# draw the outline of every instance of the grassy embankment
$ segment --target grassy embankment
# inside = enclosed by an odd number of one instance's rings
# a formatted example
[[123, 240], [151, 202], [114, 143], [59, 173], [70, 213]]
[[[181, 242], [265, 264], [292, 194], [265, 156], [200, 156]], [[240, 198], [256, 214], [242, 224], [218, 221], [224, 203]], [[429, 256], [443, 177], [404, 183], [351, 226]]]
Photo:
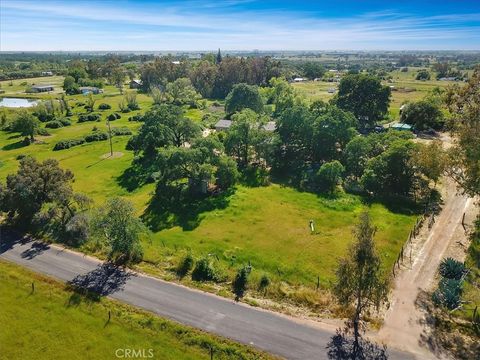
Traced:
[[[170, 360], [187, 359], [210, 359], [210, 347], [214, 348], [215, 359], [269, 359], [274, 357], [243, 345], [165, 320], [145, 311], [105, 298], [93, 301], [66, 288], [62, 283], [26, 270], [20, 267], [4, 261], [0, 261], [0, 344], [2, 359], [69, 359], [116, 359], [116, 349], [134, 349], [138, 351], [143, 349], [148, 357], [150, 348], [154, 355], [152, 359]], [[32, 294], [31, 283], [35, 283], [35, 289]], [[111, 314], [111, 321], [107, 322], [109, 310]]]

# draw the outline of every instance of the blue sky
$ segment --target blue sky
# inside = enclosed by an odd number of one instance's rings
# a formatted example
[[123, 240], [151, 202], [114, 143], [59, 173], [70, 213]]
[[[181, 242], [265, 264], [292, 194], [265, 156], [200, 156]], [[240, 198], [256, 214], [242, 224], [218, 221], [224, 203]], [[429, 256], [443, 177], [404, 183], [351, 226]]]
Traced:
[[0, 51], [15, 51], [130, 50], [134, 51], [149, 50], [213, 50], [218, 48], [229, 50], [414, 50], [450, 49], [480, 50], [480, 0], [416, 0], [390, 1], [356, 0], [308, 1], [232, 0], [216, 1], [194, 0], [179, 1], [127, 0], [65, 1], [43, 0], [0, 0]]

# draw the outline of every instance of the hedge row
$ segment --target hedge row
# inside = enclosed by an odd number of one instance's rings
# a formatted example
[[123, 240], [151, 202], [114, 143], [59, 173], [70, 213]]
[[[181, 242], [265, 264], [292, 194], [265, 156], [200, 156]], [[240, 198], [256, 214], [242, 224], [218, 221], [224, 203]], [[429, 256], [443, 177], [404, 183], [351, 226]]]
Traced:
[[76, 139], [64, 140], [59, 142], [54, 146], [53, 150], [56, 151], [70, 148], [85, 143], [85, 141], [82, 137], [81, 139]]
[[87, 142], [91, 142], [107, 140], [108, 138], [108, 134], [105, 132], [94, 132], [94, 133], [86, 135], [83, 139]]
[[[108, 139], [108, 133], [100, 131], [96, 131], [95, 133], [89, 134], [82, 138], [78, 139], [63, 140], [59, 142], [54, 146], [53, 150], [56, 151], [70, 148], [87, 142], [87, 143], [99, 141], [103, 141]], [[132, 135], [132, 131], [125, 127], [121, 128], [112, 128], [112, 136]]]
[[125, 127], [121, 127], [123, 128], [113, 128], [111, 129], [112, 135], [113, 136], [132, 135], [132, 131], [129, 129]]

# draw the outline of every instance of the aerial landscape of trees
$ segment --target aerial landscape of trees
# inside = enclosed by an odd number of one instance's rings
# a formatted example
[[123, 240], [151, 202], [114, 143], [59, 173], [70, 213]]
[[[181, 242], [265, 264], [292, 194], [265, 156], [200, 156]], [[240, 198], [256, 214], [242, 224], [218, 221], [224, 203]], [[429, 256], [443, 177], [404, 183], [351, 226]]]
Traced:
[[[454, 179], [462, 190], [472, 196], [480, 194], [479, 139], [479, 70], [468, 69], [469, 82], [441, 87], [434, 77], [455, 75], [461, 66], [443, 62], [434, 65], [417, 57], [402, 57], [403, 66], [392, 67], [391, 62], [343, 65], [341, 56], [333, 63], [321, 63], [318, 58], [286, 59], [270, 56], [238, 56], [217, 52], [193, 58], [178, 56], [105, 55], [59, 61], [56, 93], [38, 95], [39, 102], [27, 110], [2, 110], [2, 155], [0, 159], [0, 208], [6, 225], [49, 241], [59, 242], [120, 265], [167, 275], [189, 285], [202, 287], [245, 302], [255, 297], [302, 306], [317, 311], [335, 311], [332, 303], [351, 309], [346, 331], [337, 335], [346, 340], [353, 357], [361, 358], [366, 339], [360, 335], [373, 310], [385, 305], [390, 284], [388, 272], [417, 218], [437, 209], [445, 174]], [[450, 260], [442, 263], [441, 278], [432, 298], [439, 307], [453, 310], [461, 305], [465, 287], [478, 272], [478, 223], [460, 279], [453, 275], [461, 266]], [[398, 76], [408, 76], [408, 81], [420, 85], [414, 92], [392, 85]], [[331, 256], [309, 248], [323, 242], [334, 249]], [[293, 251], [305, 246], [308, 263], [293, 259]], [[455, 137], [449, 149], [439, 133], [450, 129]], [[80, 87], [101, 87], [106, 93], [81, 94]], [[390, 127], [395, 121], [412, 126], [412, 130], [394, 130]], [[275, 227], [284, 231], [268, 240]], [[296, 80], [300, 75], [313, 81]], [[384, 349], [375, 348], [381, 358]], [[332, 354], [340, 350], [332, 344]], [[342, 234], [334, 233], [343, 226]]]

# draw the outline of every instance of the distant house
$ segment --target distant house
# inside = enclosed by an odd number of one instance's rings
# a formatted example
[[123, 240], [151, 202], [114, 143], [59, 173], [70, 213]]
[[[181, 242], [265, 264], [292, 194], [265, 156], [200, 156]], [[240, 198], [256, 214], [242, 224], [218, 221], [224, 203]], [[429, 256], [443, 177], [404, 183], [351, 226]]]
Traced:
[[233, 121], [225, 119], [220, 119], [215, 125], [216, 132], [217, 131], [224, 131], [228, 130], [231, 126]]
[[40, 74], [42, 74], [42, 76], [53, 76], [53, 72], [51, 71], [44, 71]]
[[83, 95], [86, 95], [91, 93], [94, 94], [98, 94], [103, 93], [103, 90], [96, 87], [80, 87], [79, 90]]
[[[232, 125], [234, 123], [230, 120], [224, 119], [220, 119], [215, 125], [216, 132], [217, 131], [225, 131], [229, 129]], [[275, 131], [276, 127], [276, 123], [273, 121], [269, 121], [263, 126], [264, 130], [271, 132]]]
[[132, 80], [131, 80], [129, 85], [130, 89], [137, 89], [141, 87], [142, 85], [142, 81], [139, 79], [134, 79]]
[[276, 127], [276, 123], [273, 121], [269, 121], [268, 123], [267, 121], [267, 125], [266, 123], [263, 128], [267, 131], [271, 132], [275, 131]]
[[391, 124], [389, 128], [393, 130], [406, 131], [413, 131], [413, 126], [409, 125], [410, 124], [400, 123]]
[[294, 78], [293, 81], [294, 82], [303, 82], [307, 80], [305, 78], [297, 77], [298, 78]]
[[31, 87], [31, 92], [39, 93], [40, 92], [47, 92], [54, 91], [54, 87], [51, 85], [35, 85]]
[[458, 79], [455, 77], [442, 77], [437, 80], [441, 81], [455, 81]]
[[172, 61], [171, 63], [175, 65], [179, 65], [180, 63], [180, 61]]

